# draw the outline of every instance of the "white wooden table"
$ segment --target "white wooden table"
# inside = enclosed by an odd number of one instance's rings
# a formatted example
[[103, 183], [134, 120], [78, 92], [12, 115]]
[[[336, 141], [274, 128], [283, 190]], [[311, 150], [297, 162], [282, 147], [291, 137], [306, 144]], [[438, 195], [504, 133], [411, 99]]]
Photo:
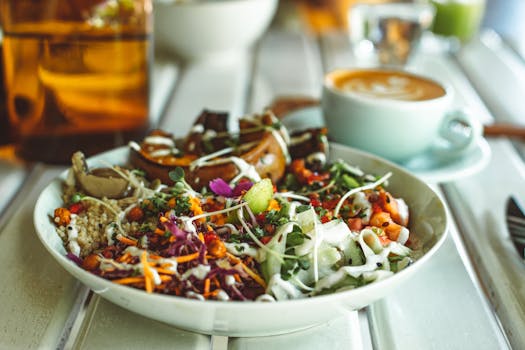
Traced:
[[[88, 290], [62, 269], [44, 249], [36, 237], [32, 217], [33, 204], [44, 186], [64, 168], [39, 164], [25, 164], [12, 160], [6, 152], [0, 152], [0, 300], [0, 349], [145, 349], [436, 349], [524, 349], [525, 342], [525, 267], [513, 249], [504, 224], [504, 202], [511, 192], [525, 199], [525, 167], [521, 155], [521, 144], [504, 139], [490, 139], [492, 157], [487, 167], [471, 176], [433, 185], [446, 201], [454, 221], [444, 246], [419, 274], [386, 298], [358, 312], [350, 312], [344, 317], [299, 333], [263, 338], [222, 338], [190, 333], [137, 315], [112, 304]], [[346, 37], [338, 34], [315, 38], [298, 31], [272, 27], [254, 49], [233, 62], [179, 64], [159, 59], [155, 68], [153, 102], [153, 123], [180, 136], [187, 132], [193, 119], [205, 108], [228, 111], [235, 116], [260, 111], [279, 95], [319, 96], [323, 73], [333, 68], [355, 64]], [[423, 49], [411, 64], [411, 68], [447, 80], [456, 89], [456, 105], [471, 107], [485, 124], [494, 120], [525, 122], [525, 63], [492, 33], [487, 32], [455, 56], [430, 49]]]

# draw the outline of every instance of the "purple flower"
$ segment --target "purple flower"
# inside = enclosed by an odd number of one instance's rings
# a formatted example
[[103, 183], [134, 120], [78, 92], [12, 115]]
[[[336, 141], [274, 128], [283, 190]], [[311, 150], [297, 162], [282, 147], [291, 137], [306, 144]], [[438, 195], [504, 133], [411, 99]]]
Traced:
[[210, 189], [217, 195], [223, 196], [226, 197], [231, 197], [233, 196], [233, 192], [229, 184], [221, 178], [217, 178], [215, 179], [210, 181], [209, 184]]
[[251, 181], [247, 180], [241, 180], [235, 187], [233, 190], [233, 196], [239, 196], [250, 189], [253, 185], [253, 184]]
[[242, 180], [232, 189], [228, 183], [221, 178], [217, 178], [210, 181], [209, 184], [210, 189], [217, 195], [228, 197], [235, 197], [239, 196], [252, 187], [253, 183], [248, 180]]

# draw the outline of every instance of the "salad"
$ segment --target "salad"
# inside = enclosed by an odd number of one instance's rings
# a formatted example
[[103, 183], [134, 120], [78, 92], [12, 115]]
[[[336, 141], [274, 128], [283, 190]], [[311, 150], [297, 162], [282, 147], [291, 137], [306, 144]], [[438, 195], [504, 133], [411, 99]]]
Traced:
[[[244, 173], [231, 179], [217, 177], [196, 189], [187, 182], [188, 168], [176, 166], [168, 174], [170, 182], [151, 180], [143, 169], [115, 166], [89, 170], [79, 151], [73, 157], [73, 166], [64, 185], [63, 206], [54, 210], [53, 220], [68, 252], [67, 256], [83, 269], [115, 283], [145, 290], [149, 293], [167, 294], [201, 300], [276, 301], [304, 298], [356, 288], [386, 278], [413, 263], [409, 227], [409, 208], [402, 198], [397, 198], [388, 191], [388, 181], [392, 174], [367, 174], [356, 165], [340, 160], [328, 162], [324, 156], [291, 156], [283, 175], [277, 182], [262, 176], [243, 162]], [[102, 193], [93, 193], [105, 187]]]

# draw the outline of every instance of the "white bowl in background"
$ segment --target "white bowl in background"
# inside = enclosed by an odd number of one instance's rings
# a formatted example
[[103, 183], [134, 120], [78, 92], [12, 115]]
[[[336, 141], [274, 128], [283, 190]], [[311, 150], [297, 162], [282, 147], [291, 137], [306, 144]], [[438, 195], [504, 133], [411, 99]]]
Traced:
[[277, 8], [278, 0], [189, 0], [185, 1], [169, 0], [154, 0], [154, 39], [157, 52], [167, 54], [183, 60], [202, 60], [217, 59], [234, 56], [247, 50], [260, 38], [270, 25]]
[[[67, 173], [65, 172], [42, 191], [34, 209], [34, 222], [37, 234], [45, 247], [62, 267], [101, 296], [124, 308], [145, 316], [183, 329], [201, 333], [231, 336], [261, 336], [281, 334], [303, 329], [326, 322], [343, 315], [349, 310], [356, 310], [390, 294], [397, 288], [402, 288], [405, 282], [416, 273], [429, 273], [424, 268], [425, 262], [431, 259], [445, 240], [448, 223], [445, 207], [439, 196], [424, 182], [400, 167], [373, 155], [341, 145], [331, 144], [330, 153], [332, 160], [341, 158], [369, 173], [378, 174], [393, 173], [388, 185], [388, 190], [397, 197], [404, 198], [411, 210], [410, 228], [413, 242], [417, 242], [419, 259], [405, 269], [385, 279], [351, 290], [303, 299], [273, 302], [201, 301], [181, 297], [157, 294], [149, 294], [145, 291], [114, 283], [84, 270], [66, 257], [66, 250], [50, 219], [55, 208], [62, 206], [62, 186]], [[88, 159], [89, 166], [99, 166], [106, 164], [127, 164], [129, 156], [129, 149], [123, 147]]]

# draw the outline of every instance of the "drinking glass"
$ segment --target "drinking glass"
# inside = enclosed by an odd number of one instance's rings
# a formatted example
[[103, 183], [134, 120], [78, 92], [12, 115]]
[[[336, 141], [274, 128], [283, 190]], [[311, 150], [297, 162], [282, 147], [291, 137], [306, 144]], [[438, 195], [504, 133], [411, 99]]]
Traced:
[[436, 7], [436, 13], [432, 30], [435, 34], [457, 41], [461, 44], [467, 43], [476, 35], [479, 30], [480, 26], [485, 10], [486, 4], [486, 0], [430, 0], [430, 3]]
[[71, 154], [78, 150], [90, 155], [124, 143], [130, 139], [141, 137], [148, 130], [150, 74], [153, 55], [151, 40], [151, 28], [152, 5], [150, 0], [1, 0], [0, 5], [0, 22], [3, 32], [3, 52], [7, 111], [10, 125], [14, 131], [17, 154], [23, 158], [54, 163], [65, 163], [69, 161]]
[[400, 2], [398, 3], [372, 4], [358, 4], [352, 7], [349, 13], [350, 33], [350, 39], [354, 53], [357, 59], [369, 64], [378, 65], [404, 66], [418, 46], [423, 33], [431, 26], [434, 16], [434, 7], [428, 3], [418, 2]]

